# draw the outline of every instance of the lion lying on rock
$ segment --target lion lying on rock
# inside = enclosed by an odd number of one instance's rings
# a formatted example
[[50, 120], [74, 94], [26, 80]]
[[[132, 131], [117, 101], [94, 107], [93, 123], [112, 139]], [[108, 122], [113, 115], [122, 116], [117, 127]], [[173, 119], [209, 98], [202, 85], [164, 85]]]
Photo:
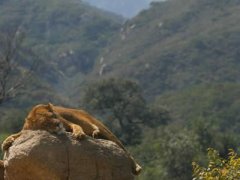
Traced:
[[[57, 106], [53, 106], [50, 102], [48, 105], [38, 105], [34, 107], [25, 120], [25, 122], [22, 130], [45, 130], [49, 132], [54, 133], [60, 134], [66, 132], [71, 132], [74, 137], [80, 140], [88, 136], [95, 138], [100, 138], [112, 141], [114, 142], [124, 150], [132, 161], [132, 171], [134, 175], [138, 175], [141, 171], [141, 166], [137, 164], [133, 158], [125, 148], [118, 138], [103, 124], [98, 120], [86, 112], [82, 110], [71, 109]], [[2, 147], [3, 151], [6, 151], [12, 144], [15, 140], [17, 138], [21, 135], [21, 132], [10, 136], [3, 142]]]

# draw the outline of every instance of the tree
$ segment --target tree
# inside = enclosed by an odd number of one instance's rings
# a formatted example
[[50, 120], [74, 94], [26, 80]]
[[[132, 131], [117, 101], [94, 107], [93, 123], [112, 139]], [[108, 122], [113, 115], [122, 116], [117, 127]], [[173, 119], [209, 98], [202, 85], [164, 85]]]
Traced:
[[161, 147], [159, 150], [162, 155], [162, 166], [165, 167], [166, 175], [165, 179], [178, 180], [182, 180], [191, 179], [191, 174], [192, 170], [191, 166], [191, 162], [201, 154], [201, 147], [199, 143], [198, 142], [198, 136], [196, 135], [192, 132], [184, 129], [178, 132], [177, 130], [171, 130], [166, 129], [164, 134], [162, 138], [163, 138]]
[[[5, 102], [17, 96], [19, 92], [19, 89], [23, 87], [26, 83], [31, 74], [33, 69], [36, 68], [36, 61], [33, 63], [29, 63], [26, 59], [32, 58], [37, 56], [29, 49], [23, 46], [24, 38], [25, 40], [24, 34], [20, 31], [19, 27], [17, 28], [13, 28], [13, 30], [1, 30], [0, 35], [0, 105]], [[22, 65], [25, 64], [25, 67]]]
[[146, 103], [142, 95], [141, 96], [141, 91], [137, 83], [128, 80], [118, 79], [110, 78], [112, 79], [104, 80], [101, 82], [90, 85], [85, 91], [85, 95], [83, 99], [83, 106], [89, 110], [91, 110], [98, 114], [101, 114], [101, 118], [105, 120], [105, 122], [122, 141], [128, 144], [135, 144], [140, 141], [142, 132], [141, 128], [144, 123], [144, 117], [146, 109]]
[[143, 180], [187, 180], [192, 178], [192, 169], [191, 162], [196, 161], [202, 160], [203, 156], [202, 157], [201, 146], [198, 141], [198, 136], [192, 131], [179, 126], [167, 125], [169, 126], [160, 126], [156, 128], [149, 129], [144, 132], [144, 137], [140, 146], [136, 146], [132, 147], [131, 151], [134, 155], [141, 163], [144, 168], [143, 172], [140, 179]]
[[193, 161], [193, 174], [194, 180], [209, 180], [213, 179], [224, 180], [233, 180], [240, 179], [240, 159], [238, 156], [233, 150], [229, 150], [229, 154], [228, 159], [225, 159], [221, 158], [219, 154], [216, 150], [209, 148], [208, 151], [208, 155], [209, 163], [207, 168], [202, 167]]
[[84, 98], [83, 96], [82, 106], [93, 112], [101, 117], [104, 121], [113, 131], [121, 140], [127, 144], [135, 144], [140, 142], [142, 131], [145, 127], [156, 127], [160, 125], [165, 125], [172, 119], [168, 111], [163, 108], [158, 104], [149, 105], [145, 100], [142, 94], [140, 86], [135, 82], [130, 80], [122, 79], [110, 78], [90, 85], [86, 88]]

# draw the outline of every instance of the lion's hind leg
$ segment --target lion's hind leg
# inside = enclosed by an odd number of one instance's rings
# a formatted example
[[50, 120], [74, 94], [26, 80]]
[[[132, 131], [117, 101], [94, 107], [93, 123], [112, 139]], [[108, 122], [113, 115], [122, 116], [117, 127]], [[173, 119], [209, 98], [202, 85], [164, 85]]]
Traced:
[[17, 139], [21, 134], [21, 132], [11, 135], [4, 140], [4, 142], [3, 142], [1, 147], [3, 151], [5, 151], [9, 149], [10, 146], [11, 148], [13, 141], [14, 143], [15, 139]]
[[99, 136], [100, 132], [99, 128], [95, 125], [93, 124], [91, 124], [93, 129], [92, 136], [93, 138], [97, 138]]

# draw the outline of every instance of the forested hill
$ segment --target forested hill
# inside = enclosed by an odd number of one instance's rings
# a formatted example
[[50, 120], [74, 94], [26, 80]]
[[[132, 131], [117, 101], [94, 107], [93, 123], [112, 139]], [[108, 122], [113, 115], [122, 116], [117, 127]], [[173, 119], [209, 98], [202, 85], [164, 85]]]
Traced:
[[[65, 64], [63, 69], [58, 63], [57, 69], [65, 71], [65, 74], [70, 75], [74, 74], [74, 68], [73, 64], [77, 66], [83, 72], [87, 72], [91, 67], [95, 58], [99, 52], [101, 48], [105, 46], [112, 35], [114, 31], [118, 30], [122, 19], [112, 14], [98, 10], [83, 3], [79, 2], [59, 0], [44, 0], [40, 1], [28, 0], [23, 0], [19, 1], [15, 0], [11, 0], [7, 1], [3, 1], [0, 8], [0, 23], [1, 28], [20, 26], [22, 31], [26, 34], [27, 42], [41, 53], [45, 51], [51, 59], [61, 61], [62, 66]], [[66, 70], [66, 57], [71, 55], [68, 66]], [[79, 61], [75, 59], [81, 59]]]
[[[118, 32], [123, 21], [121, 17], [95, 8], [79, 1], [69, 0], [0, 0], [0, 37], [1, 47], [4, 45], [2, 37], [7, 37], [15, 31], [23, 35], [22, 46], [31, 50], [31, 54], [20, 52], [22, 57], [18, 57], [17, 67], [18, 71], [11, 73], [17, 78], [20, 73], [28, 70], [34, 62], [37, 62], [34, 70], [22, 89], [18, 92], [20, 95], [0, 105], [0, 109], [1, 119], [0, 123], [1, 127], [0, 131], [15, 131], [21, 127], [23, 119], [30, 107], [36, 104], [50, 102], [61, 105], [72, 105], [72, 101], [68, 98], [75, 86], [81, 83], [85, 76], [91, 70], [97, 56], [108, 43], [114, 34]], [[12, 77], [9, 82], [15, 79]], [[11, 84], [10, 84], [8, 88], [11, 88]]]
[[146, 94], [151, 96], [160, 94], [166, 91], [182, 89], [188, 86], [204, 83], [221, 82], [240, 82], [240, 63], [239, 59], [240, 45], [240, 38], [239, 34], [240, 28], [240, 13], [240, 1], [236, 0], [170, 0], [163, 2], [156, 2], [151, 4], [151, 8], [142, 12], [134, 18], [126, 22], [117, 38], [106, 50], [99, 59], [102, 59], [101, 63], [97, 64], [95, 68], [95, 77], [102, 73], [102, 77], [117, 76], [123, 76], [138, 80], [144, 89]]
[[[48, 89], [48, 91], [37, 96], [42, 100], [48, 101], [56, 98], [49, 98], [52, 96], [48, 94], [53, 91], [64, 92], [65, 90], [70, 94], [71, 82], [76, 81], [80, 83], [83, 78], [91, 69], [97, 56], [108, 43], [113, 35], [119, 31], [123, 19], [120, 17], [111, 13], [102, 11], [79, 1], [69, 0], [68, 1], [62, 0], [20, 0], [0, 0], [0, 29], [3, 34], [16, 29], [25, 35], [24, 44], [26, 47], [31, 48], [36, 56], [31, 57], [29, 61], [39, 61], [37, 70], [33, 73], [36, 79], [34, 81], [38, 83], [37, 86], [38, 91]], [[30, 94], [35, 91], [30, 91], [25, 94]], [[30, 85], [30, 89], [33, 88], [34, 84]], [[23, 64], [26, 63], [26, 58]], [[37, 100], [38, 98], [32, 98]]]
[[[108, 12], [102, 11], [86, 4], [79, 0], [0, 0], [0, 58], [1, 64], [3, 51], [10, 44], [2, 42], [8, 34], [15, 31], [15, 41], [19, 37], [25, 37], [22, 42], [23, 50], [30, 49], [30, 54], [18, 49], [19, 53], [15, 54], [13, 66], [18, 68], [9, 77], [7, 83], [15, 80], [24, 72], [28, 70], [33, 62], [38, 62], [27, 83], [8, 101], [1, 103], [1, 85], [0, 90], [0, 141], [4, 139], [7, 134], [19, 131], [28, 112], [33, 105], [50, 102], [54, 104], [69, 107], [84, 108], [98, 117], [121, 139], [131, 145], [130, 150], [142, 166], [144, 170], [138, 180], [166, 180], [185, 180], [192, 179], [192, 162], [196, 161], [206, 165], [207, 160], [205, 154], [207, 148], [211, 147], [219, 151], [221, 155], [227, 155], [229, 147], [239, 152], [240, 120], [240, 59], [240, 0], [171, 0], [151, 3], [151, 7], [130, 20], [125, 21], [120, 17]], [[13, 86], [9, 85], [7, 89], [11, 92]], [[0, 70], [0, 80], [4, 72]]]

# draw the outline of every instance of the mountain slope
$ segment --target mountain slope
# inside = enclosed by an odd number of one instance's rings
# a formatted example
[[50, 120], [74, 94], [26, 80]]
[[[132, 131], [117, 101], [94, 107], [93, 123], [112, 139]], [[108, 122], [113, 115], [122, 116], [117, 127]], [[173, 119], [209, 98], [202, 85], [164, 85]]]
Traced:
[[[77, 67], [81, 70], [79, 71], [87, 72], [92, 65], [95, 57], [99, 53], [99, 49], [105, 46], [114, 31], [118, 30], [121, 19], [115, 16], [105, 13], [86, 5], [86, 4], [69, 1], [58, 0], [42, 1], [25, 0], [19, 1], [12, 0], [8, 1], [4, 1], [0, 8], [0, 27], [8, 26], [10, 28], [17, 26], [27, 35], [28, 43], [41, 53], [47, 53], [49, 57], [54, 60], [61, 61], [61, 66], [58, 62], [58, 68], [62, 71], [68, 72], [69, 74], [74, 73], [69, 69]], [[66, 71], [66, 61], [70, 62]]]
[[150, 9], [142, 12], [136, 17], [126, 22], [120, 34], [100, 58], [103, 60], [95, 66], [95, 76], [103, 73], [102, 77], [117, 76], [126, 77], [138, 80], [144, 89], [146, 94], [153, 97], [166, 91], [181, 89], [195, 84], [215, 82], [240, 82], [240, 69], [239, 53], [240, 38], [239, 34], [240, 28], [239, 22], [240, 18], [239, 12], [240, 8], [240, 2], [236, 0], [215, 0], [211, 1], [205, 0], [170, 0], [165, 2], [152, 3]]
[[[37, 83], [36, 87], [40, 88], [40, 83], [42, 88], [52, 89], [53, 92], [58, 93], [60, 92], [66, 96], [72, 91], [68, 89], [73, 80], [80, 83], [86, 74], [91, 70], [96, 58], [101, 50], [107, 45], [114, 33], [118, 31], [123, 19], [115, 15], [92, 7], [84, 3], [75, 2], [74, 0], [67, 1], [61, 0], [41, 0], [43, 1], [25, 0], [18, 1], [16, 0], [2, 0], [0, 8], [0, 32], [7, 32], [16, 29], [25, 34], [25, 38], [24, 45], [31, 48], [35, 53], [38, 58], [34, 57], [29, 61], [40, 61], [38, 67], [34, 74]], [[30, 88], [34, 89], [32, 85]]]
[[214, 128], [218, 127], [221, 132], [230, 131], [237, 133], [239, 133], [240, 126], [239, 125], [239, 119], [240, 115], [239, 111], [240, 103], [239, 99], [240, 95], [240, 84], [232, 83], [219, 83], [215, 84], [211, 83], [213, 84], [208, 84], [191, 87], [181, 91], [168, 93], [158, 97], [155, 102], [156, 104], [160, 104], [169, 110], [173, 117], [179, 122], [183, 124], [188, 127], [194, 128], [196, 125], [196, 123], [203, 122], [207, 124], [215, 125], [211, 127]]

